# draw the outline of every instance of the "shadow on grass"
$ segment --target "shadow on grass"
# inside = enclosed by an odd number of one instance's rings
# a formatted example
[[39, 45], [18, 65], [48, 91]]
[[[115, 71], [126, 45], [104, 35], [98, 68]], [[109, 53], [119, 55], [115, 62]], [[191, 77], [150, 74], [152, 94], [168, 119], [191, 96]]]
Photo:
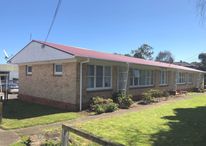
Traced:
[[50, 107], [43, 105], [36, 104], [32, 103], [24, 102], [17, 99], [13, 99], [6, 101], [3, 105], [3, 118], [12, 119], [20, 119], [31, 118], [41, 116], [53, 114], [60, 113], [64, 113], [65, 111]]
[[174, 116], [167, 116], [163, 117], [164, 119], [169, 120], [167, 124], [171, 130], [167, 131], [161, 131], [153, 135], [152, 134], [151, 141], [155, 142], [152, 144], [155, 146], [205, 146], [206, 144], [206, 107], [198, 107], [196, 108], [179, 108], [174, 110], [175, 114]]

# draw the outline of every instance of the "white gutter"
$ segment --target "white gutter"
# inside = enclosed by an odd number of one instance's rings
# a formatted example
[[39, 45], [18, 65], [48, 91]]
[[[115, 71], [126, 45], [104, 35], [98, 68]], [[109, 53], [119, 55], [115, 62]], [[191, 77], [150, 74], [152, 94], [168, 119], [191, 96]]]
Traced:
[[82, 108], [82, 68], [83, 64], [88, 63], [90, 60], [88, 57], [87, 60], [82, 62], [80, 62], [80, 97], [79, 102], [80, 106], [79, 104], [79, 109], [81, 112]]

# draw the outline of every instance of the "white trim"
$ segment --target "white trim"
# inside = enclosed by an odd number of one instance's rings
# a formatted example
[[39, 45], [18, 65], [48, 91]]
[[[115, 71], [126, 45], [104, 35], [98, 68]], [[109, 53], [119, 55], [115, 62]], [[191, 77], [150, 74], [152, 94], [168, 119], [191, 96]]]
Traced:
[[111, 87], [106, 87], [108, 88], [104, 87], [106, 88], [100, 87], [98, 88], [87, 88], [86, 91], [94, 91], [107, 90], [111, 90], [113, 88]]
[[183, 85], [187, 83], [185, 82], [181, 83], [175, 83], [178, 85]]
[[[63, 73], [63, 65], [62, 64], [54, 64], [54, 75], [62, 75]], [[56, 70], [56, 66], [58, 65], [61, 65], [62, 69], [62, 71], [61, 72], [57, 72]]]
[[149, 85], [142, 85], [134, 86], [130, 86], [130, 88], [140, 88], [149, 87], [153, 87], [155, 85], [153, 84]]
[[169, 84], [165, 83], [167, 84], [159, 84], [159, 86], [167, 86]]
[[[87, 64], [93, 66], [94, 66], [94, 76], [88, 76], [87, 74], [87, 78], [90, 78], [88, 77], [93, 77], [94, 79], [93, 83], [94, 81], [94, 87], [92, 88], [88, 88], [87, 86], [87, 91], [96, 90], [103, 90], [112, 89], [112, 76], [113, 76], [112, 72], [113, 74], [112, 70], [112, 66], [108, 65], [94, 64], [96, 65], [92, 64]], [[96, 87], [96, 66], [102, 66], [103, 68], [103, 76], [102, 87]], [[105, 67], [110, 67], [110, 72], [111, 74], [110, 79], [111, 77], [110, 82], [110, 87], [105, 87], [105, 83], [104, 85], [105, 81], [105, 74], [104, 70], [105, 72]], [[88, 83], [88, 79], [87, 79], [87, 83]], [[107, 77], [109, 77], [108, 75]], [[88, 84], [86, 85], [88, 86]]]
[[[176, 71], [176, 84], [186, 84], [187, 80], [186, 72], [182, 72], [178, 71], [177, 73]], [[180, 82], [178, 81], [181, 80]]]
[[[140, 77], [138, 79], [138, 85], [134, 85], [134, 82], [135, 78], [136, 77], [132, 76], [133, 81], [133, 85], [130, 85], [131, 83], [129, 85], [129, 87], [147, 87], [154, 86], [154, 71], [149, 69], [143, 69], [145, 70], [136, 68], [131, 68], [132, 73], [134, 69], [135, 70], [139, 70], [140, 73]], [[146, 70], [147, 74], [148, 75], [150, 76], [145, 76], [145, 82], [144, 82], [145, 84], [147, 80], [148, 82], [149, 80], [150, 84], [144, 85], [140, 85], [141, 75], [141, 71], [144, 71], [144, 74]], [[130, 81], [130, 77], [131, 77], [130, 75], [129, 79]]]
[[83, 64], [88, 63], [90, 61], [89, 57], [86, 61], [80, 62], [80, 97], [79, 101], [80, 99], [79, 105], [79, 109], [81, 112], [82, 108], [82, 77], [83, 79], [82, 75], [83, 77], [82, 68]]
[[[159, 75], [160, 75], [160, 80], [159, 80], [159, 84], [160, 86], [164, 86], [168, 84], [168, 71], [167, 70], [164, 70], [162, 69], [162, 70], [160, 70], [160, 74]], [[163, 76], [162, 76], [162, 73], [163, 73]], [[162, 79], [164, 79], [162, 80]], [[163, 78], [162, 78], [163, 77]], [[164, 81], [164, 82], [163, 82]]]
[[33, 71], [29, 72], [29, 68], [30, 66], [32, 71], [32, 67], [31, 65], [26, 65], [26, 74], [28, 75], [32, 75], [32, 72]]

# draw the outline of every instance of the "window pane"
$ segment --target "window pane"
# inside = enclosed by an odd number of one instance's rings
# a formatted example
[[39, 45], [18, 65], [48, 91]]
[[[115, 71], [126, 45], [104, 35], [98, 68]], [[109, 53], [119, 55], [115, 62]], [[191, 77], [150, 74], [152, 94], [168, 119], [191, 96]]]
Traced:
[[88, 65], [88, 76], [94, 76], [94, 65]]
[[32, 72], [32, 67], [30, 66], [28, 66], [28, 72]]
[[100, 77], [96, 77], [96, 87], [103, 87], [103, 77], [102, 76]]
[[56, 68], [55, 72], [62, 72], [62, 65], [55, 65], [55, 70]]
[[105, 87], [111, 87], [111, 77], [105, 77], [104, 86]]
[[94, 88], [94, 77], [88, 77], [88, 88]]
[[103, 67], [101, 66], [96, 66], [96, 87], [103, 87]]
[[133, 78], [134, 77], [130, 76], [130, 86], [133, 86]]
[[107, 66], [105, 66], [104, 71], [105, 72], [104, 75], [107, 76], [111, 76], [111, 67]]
[[139, 78], [134, 78], [134, 85], [137, 86], [139, 81]]
[[161, 71], [161, 73], [160, 84], [167, 84], [167, 72], [165, 71]]
[[139, 70], [135, 69], [133, 71], [133, 76], [137, 78], [139, 77]]
[[145, 73], [142, 69], [140, 72], [140, 85], [145, 85]]

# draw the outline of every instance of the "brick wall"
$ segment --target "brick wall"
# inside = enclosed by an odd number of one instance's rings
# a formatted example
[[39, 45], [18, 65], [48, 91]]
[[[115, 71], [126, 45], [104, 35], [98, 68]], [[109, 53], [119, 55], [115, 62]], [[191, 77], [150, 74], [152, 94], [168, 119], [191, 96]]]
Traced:
[[76, 103], [76, 86], [77, 66], [76, 62], [71, 62], [73, 63], [63, 63], [63, 72], [62, 76], [55, 76], [53, 72], [53, 64], [46, 64], [32, 65], [32, 75], [26, 75], [26, 65], [21, 65], [19, 68], [20, 75], [19, 78], [19, 91], [20, 97], [27, 96], [28, 98], [31, 97], [35, 97], [54, 101], [58, 101], [64, 103], [69, 103], [73, 105], [77, 104]]
[[[53, 72], [53, 64], [44, 64], [32, 65], [32, 75], [27, 77], [26, 72], [26, 66], [22, 64], [19, 68], [20, 75], [19, 78], [20, 85], [19, 94], [21, 99], [29, 101], [43, 104], [47, 104], [53, 106], [61, 108], [61, 107], [72, 110], [77, 110], [79, 107], [79, 102], [80, 80], [80, 73], [79, 75], [80, 67], [80, 63], [77, 62], [63, 63], [63, 76], [55, 76]], [[153, 68], [154, 72], [154, 86], [150, 87], [138, 87], [132, 88], [128, 87], [128, 93], [133, 95], [137, 100], [143, 92], [149, 89], [155, 88], [163, 91], [166, 90], [174, 90], [187, 89], [191, 88], [196, 87], [198, 83], [197, 79], [199, 75], [198, 73], [195, 73], [194, 76], [193, 84], [186, 84], [176, 85], [176, 71], [168, 71], [168, 85], [164, 86], [159, 86], [160, 76], [160, 70], [156, 68]], [[87, 91], [87, 64], [83, 64], [83, 96], [82, 98], [83, 108], [87, 107], [91, 97], [97, 96], [101, 96], [106, 98], [111, 97], [113, 93], [117, 91], [118, 67], [115, 63], [111, 64], [112, 68], [112, 89], [95, 91]]]

